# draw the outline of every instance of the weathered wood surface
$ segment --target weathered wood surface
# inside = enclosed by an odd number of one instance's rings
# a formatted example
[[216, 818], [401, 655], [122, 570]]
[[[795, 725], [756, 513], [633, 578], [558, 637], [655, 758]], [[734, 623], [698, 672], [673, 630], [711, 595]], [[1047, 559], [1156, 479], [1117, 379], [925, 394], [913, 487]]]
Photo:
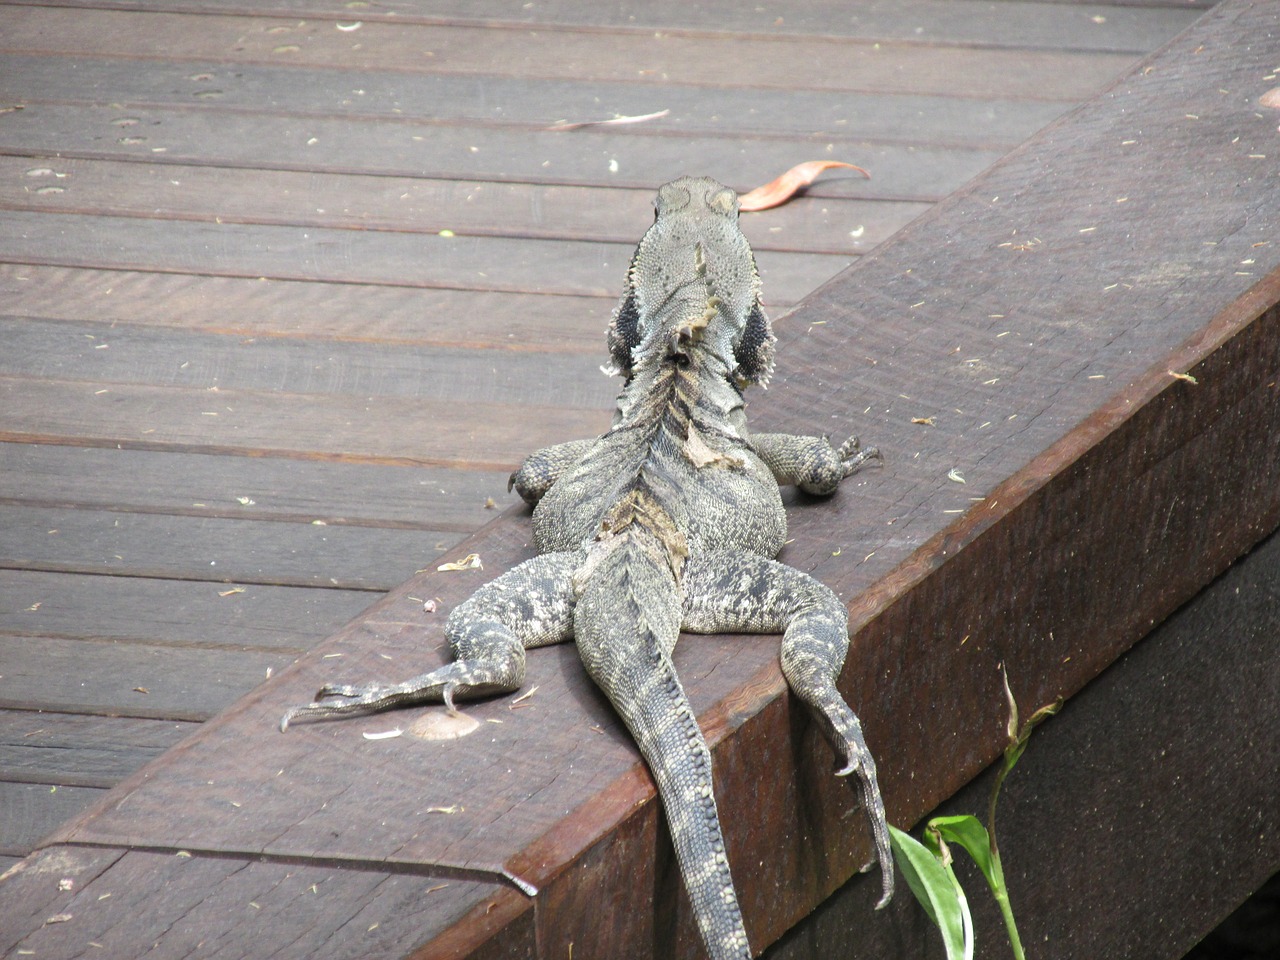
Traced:
[[[688, 10], [668, 3], [626, 13], [585, 2], [533, 7], [434, 5], [87, 3], [4, 4], [0, 17], [0, 447], [0, 712], [35, 742], [44, 710], [59, 715], [61, 766], [43, 763], [47, 750], [5, 752], [0, 781], [24, 786], [0, 823], [0, 849], [20, 852], [67, 810], [68, 788], [100, 790], [149, 753], [130, 749], [104, 770], [94, 720], [105, 734], [203, 720], [351, 618], [380, 590], [433, 563], [506, 500], [505, 474], [531, 446], [601, 429], [614, 387], [597, 373], [602, 329], [656, 184], [686, 170], [711, 173], [747, 189], [799, 160], [838, 155], [873, 167], [873, 181], [830, 173], [800, 201], [743, 222], [759, 253], [771, 307], [780, 312], [1195, 18], [1193, 9], [921, 2], [904, 7], [792, 4], [783, 17], [721, 3]], [[666, 110], [667, 116], [635, 125], [551, 132], [553, 123]]]
[[[884, 470], [865, 474], [831, 501], [797, 506], [785, 559], [834, 585], [851, 603], [855, 638], [844, 684], [879, 755], [892, 820], [909, 823], [953, 793], [994, 758], [1004, 737], [997, 663], [1005, 662], [1024, 706], [1074, 693], [1280, 521], [1280, 407], [1275, 343], [1280, 334], [1280, 249], [1271, 238], [1280, 203], [1264, 158], [1275, 124], [1255, 106], [1274, 61], [1275, 7], [1227, 2], [1137, 73], [1050, 128], [812, 297], [780, 325], [780, 380], [751, 407], [760, 428], [857, 430], [889, 454]], [[636, 957], [697, 954], [647, 774], [568, 647], [531, 656], [529, 699], [475, 705], [482, 732], [451, 744], [361, 736], [409, 724], [423, 709], [347, 723], [301, 725], [285, 737], [266, 735], [282, 710], [329, 678], [398, 676], [444, 660], [437, 614], [422, 611], [423, 596], [447, 610], [493, 571], [528, 555], [526, 520], [509, 514], [457, 549], [482, 553], [488, 572], [422, 575], [124, 784], [58, 835], [40, 857], [84, 853], [74, 844], [189, 852], [210, 871], [255, 861], [344, 868], [341, 874], [407, 872], [463, 884], [451, 929], [423, 927], [423, 956], [441, 954], [450, 935], [528, 953], [534, 932], [539, 956], [604, 955], [604, 943], [625, 943]], [[769, 944], [845, 880], [868, 856], [850, 795], [826, 773], [827, 752], [787, 699], [776, 666], [776, 637], [689, 638], [676, 658], [714, 749], [734, 862], [754, 944]], [[34, 937], [93, 937], [120, 921], [95, 907], [84, 920], [40, 927]], [[64, 910], [72, 914], [117, 883], [116, 866], [106, 863]], [[1165, 805], [1185, 792], [1231, 802], [1221, 783], [1188, 783], [1151, 799]], [[4, 908], [40, 912], [14, 890], [26, 871], [0, 886]], [[324, 915], [328, 930], [353, 931], [351, 910]], [[504, 883], [510, 874], [541, 890], [531, 901]], [[479, 921], [511, 916], [510, 941]], [[1186, 945], [1185, 929], [1157, 946], [1168, 956]], [[139, 853], [127, 853], [117, 876], [134, 878]], [[314, 932], [322, 922], [309, 913], [292, 928]], [[168, 918], [186, 914], [178, 884]], [[242, 758], [246, 741], [260, 748], [250, 769]], [[405, 955], [374, 945], [367, 955]]]
[[[1280, 534], [1272, 534], [1071, 699], [1057, 717], [1037, 730], [1025, 755], [1001, 791], [997, 828], [1003, 864], [1022, 939], [1030, 955], [1053, 957], [1181, 957], [1229, 910], [1280, 869], [1280, 838], [1271, 826], [1280, 778], [1280, 662], [1274, 650], [1280, 619]], [[764, 955], [770, 960], [806, 960], [941, 956], [941, 941], [910, 898], [897, 898], [885, 914], [872, 916], [876, 886], [854, 880]], [[980, 876], [962, 853], [956, 863], [976, 918], [977, 956], [1003, 956], [1006, 951], [1004, 926]], [[936, 813], [986, 815], [994, 767], [943, 804]], [[1242, 953], [1209, 951], [1196, 957], [1242, 957]], [[1023, 716], [1038, 703], [1023, 701]]]

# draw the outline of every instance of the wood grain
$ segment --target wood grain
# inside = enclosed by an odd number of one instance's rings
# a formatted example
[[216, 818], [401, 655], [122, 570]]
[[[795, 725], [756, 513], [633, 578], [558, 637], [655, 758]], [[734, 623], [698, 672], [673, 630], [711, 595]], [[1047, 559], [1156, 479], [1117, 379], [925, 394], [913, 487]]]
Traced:
[[338, 629], [370, 605], [368, 592], [242, 584], [230, 584], [0, 569], [0, 633], [13, 637], [77, 639], [137, 642], [154, 645], [203, 647], [211, 649], [298, 652]]
[[[833, 4], [817, 3], [789, 9], [784, 17], [771, 10], [722, 6], [690, 8], [673, 0], [662, 0], [637, 10], [602, 8], [586, 0], [559, 4], [552, 8], [513, 8], [496, 0], [479, 3], [455, 0], [445, 4], [412, 0], [387, 11], [374, 7], [351, 8], [342, 0], [316, 4], [303, 0], [275, 0], [266, 6], [233, 0], [172, 0], [164, 6], [174, 12], [251, 16], [243, 25], [254, 26], [260, 17], [308, 18], [329, 28], [334, 20], [350, 24], [355, 11], [370, 28], [381, 23], [495, 27], [584, 28], [583, 32], [596, 32], [603, 28], [626, 34], [652, 34], [653, 30], [697, 33], [699, 42], [735, 34], [765, 38], [800, 36], [908, 41], [910, 46], [931, 46], [940, 42], [1022, 48], [1050, 47], [1144, 52], [1167, 40], [1177, 30], [1190, 24], [1205, 2], [1178, 4], [1178, 11], [1129, 9], [1124, 6], [1102, 4], [1076, 9], [1023, 2], [1003, 3], [997, 8], [977, 1], [917, 0], [851, 12]], [[134, 5], [124, 0], [53, 0], [45, 5], [127, 9]], [[342, 38], [349, 48], [364, 39], [348, 35]], [[1109, 14], [1100, 24], [1094, 18], [1100, 8]]]
[[580, 352], [603, 357], [604, 332], [618, 296], [594, 297], [399, 287], [351, 283], [313, 283], [257, 277], [245, 278], [0, 263], [0, 301], [9, 315], [123, 324], [142, 324], [254, 337], [319, 338], [512, 350]]
[[109, 787], [192, 732], [194, 724], [182, 722], [35, 712], [18, 710], [0, 710], [0, 777], [9, 782], [25, 782], [60, 786]]
[[[389, 232], [279, 226], [141, 220], [137, 218], [69, 214], [56, 217], [16, 210], [5, 215], [10, 230], [0, 236], [0, 259], [12, 263], [155, 271], [225, 276], [417, 287], [438, 287], [599, 297], [614, 295], [630, 261], [633, 245], [572, 241], [533, 243], [502, 237], [418, 235]], [[854, 255], [766, 252], [758, 258], [761, 276], [782, 302], [793, 302], [849, 265]]]
[[[456, 234], [548, 239], [586, 239], [634, 244], [638, 227], [652, 218], [653, 190], [311, 173], [186, 165], [158, 165], [119, 161], [87, 161], [61, 158], [51, 167], [28, 158], [0, 156], [0, 208], [258, 224], [295, 225], [433, 234], [448, 229]], [[807, 191], [808, 198], [741, 221], [754, 249], [848, 254], [866, 251], [928, 208], [928, 204], [859, 199], [860, 187], [834, 174]]]
[[179, 516], [383, 527], [420, 530], [469, 531], [519, 500], [506, 490], [507, 473], [257, 457], [237, 458], [230, 462], [208, 454], [13, 443], [0, 443], [0, 458], [11, 468], [0, 473], [0, 504], [40, 507], [83, 508], [141, 514], [156, 513]]
[[566, 133], [382, 118], [305, 117], [283, 124], [279, 116], [202, 109], [69, 104], [32, 101], [0, 123], [0, 152], [21, 156], [43, 156], [213, 165], [326, 173], [356, 173], [384, 176], [602, 186], [653, 190], [671, 177], [671, 170], [699, 169], [744, 192], [815, 154], [854, 162], [881, 175], [869, 182], [857, 181], [844, 196], [885, 200], [937, 200], [998, 159], [1003, 150], [876, 142], [853, 133], [784, 139], [745, 135], [643, 135], [608, 127]]
[[[335, 30], [333, 23], [308, 10], [304, 19], [268, 20], [256, 9], [256, 18], [209, 17], [194, 25], [188, 19], [147, 13], [146, 24], [158, 46], [151, 46], [132, 24], [141, 21], [140, 14], [88, 12], [72, 22], [70, 42], [49, 44], [39, 26], [51, 14], [26, 14], [33, 22], [26, 36], [14, 37], [18, 49], [102, 51], [92, 41], [104, 31], [122, 36], [120, 54], [151, 57], [158, 48], [181, 58], [281, 64], [329, 65], [368, 72], [389, 69], [479, 77], [508, 74], [540, 79], [625, 82], [656, 87], [665, 82], [722, 87], [768, 87], [803, 90], [883, 91], [1001, 98], [1016, 90], [1026, 100], [1078, 101], [1132, 62], [1135, 54], [1163, 41], [1191, 18], [1170, 13], [1151, 24], [1153, 39], [1135, 49], [1117, 51], [1061, 49], [1062, 43], [1006, 49], [984, 45], [916, 44], [886, 40], [837, 40], [799, 36], [746, 37], [726, 35], [720, 25], [711, 36], [687, 36], [677, 31], [610, 31], [605, 43], [596, 29], [540, 29], [412, 23], [398, 16], [393, 24], [370, 16], [355, 33]], [[1088, 17], [1075, 16], [1076, 22], [1088, 32]]]
[[511, 405], [471, 402], [466, 410], [468, 422], [485, 424], [483, 435], [472, 428], [448, 430], [457, 407], [447, 402], [391, 397], [373, 399], [231, 390], [212, 393], [205, 389], [0, 377], [0, 403], [8, 414], [0, 431], [0, 442], [60, 443], [256, 456], [265, 455], [341, 461], [447, 465], [492, 472], [514, 470], [526, 451], [571, 437], [596, 435], [607, 428], [608, 413], [533, 406], [523, 407], [519, 423]]

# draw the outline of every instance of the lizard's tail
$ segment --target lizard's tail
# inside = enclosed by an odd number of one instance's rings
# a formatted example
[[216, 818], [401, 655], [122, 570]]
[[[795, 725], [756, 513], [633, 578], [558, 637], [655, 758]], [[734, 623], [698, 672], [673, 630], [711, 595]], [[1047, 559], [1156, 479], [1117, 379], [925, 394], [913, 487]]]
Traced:
[[657, 784], [684, 881], [711, 960], [751, 960], [750, 951], [730, 872], [712, 787], [711, 755], [669, 656], [679, 634], [682, 604], [676, 576], [660, 544], [646, 531], [632, 527], [605, 543], [597, 543], [579, 577], [574, 623], [577, 648], [590, 675], [605, 692], [635, 738]]

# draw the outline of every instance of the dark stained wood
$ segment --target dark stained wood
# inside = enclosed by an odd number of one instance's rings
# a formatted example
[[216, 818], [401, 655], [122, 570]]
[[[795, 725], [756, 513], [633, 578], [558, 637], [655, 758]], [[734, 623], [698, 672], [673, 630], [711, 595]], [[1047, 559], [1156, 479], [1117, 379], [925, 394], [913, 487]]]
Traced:
[[602, 350], [605, 328], [618, 296], [596, 297], [382, 286], [371, 284], [323, 284], [264, 278], [219, 277], [0, 263], [0, 285], [10, 314], [30, 317], [132, 323], [233, 334], [248, 338], [276, 336], [297, 339], [316, 337], [392, 343], [429, 343], [441, 346], [542, 351], [549, 349], [597, 354]]
[[[822, 132], [891, 142], [1009, 148], [1063, 111], [1085, 84], [1104, 82], [1127, 58], [1090, 58], [1082, 76], [1079, 53], [1068, 58], [1076, 73], [1064, 86], [1050, 86], [1060, 54], [1027, 54], [1041, 73], [1041, 87], [995, 91], [985, 82], [980, 96], [965, 96], [978, 68], [985, 77], [993, 72], [985, 51], [928, 51], [954, 69], [948, 86], [933, 84], [933, 94], [904, 92], [892, 72], [912, 68], [888, 50], [835, 47], [829, 42], [759, 46], [773, 77], [790, 68], [799, 82], [770, 90], [744, 61], [707, 87], [705, 74], [693, 75], [694, 85], [663, 82], [660, 94], [630, 80], [581, 82], [582, 77], [559, 80], [505, 76], [512, 68], [509, 43], [552, 63], [566, 55], [606, 64], [611, 74], [632, 44], [622, 39], [621, 50], [605, 45], [597, 34], [521, 34], [371, 25], [355, 52], [329, 24], [253, 19], [250, 36], [269, 46], [300, 30], [305, 47], [282, 55], [244, 49], [244, 20], [127, 14], [89, 15], [76, 25], [88, 37], [111, 31], [121, 37], [109, 60], [99, 59], [101, 47], [57, 30], [31, 55], [22, 19], [66, 20], [63, 13], [20, 7], [14, 27], [0, 41], [5, 67], [30, 79], [34, 100], [59, 101], [110, 100], [123, 106], [181, 107], [311, 116], [338, 116], [542, 128], [566, 120], [587, 120], [652, 113], [656, 97], [678, 120], [660, 117], [635, 128], [634, 135], [730, 134], [804, 140]], [[686, 46], [688, 40], [646, 38], [635, 62], [648, 63], [656, 44], [664, 74], [683, 67], [666, 45]], [[453, 65], [463, 73], [433, 71], [452, 66], [422, 54], [443, 41], [448, 52], [467, 45], [479, 55]], [[702, 38], [700, 62], [724, 64], [728, 55], [753, 53], [739, 44], [722, 53], [716, 39]], [[867, 76], [842, 84], [843, 74], [862, 59]], [[173, 58], [182, 53], [199, 59], [151, 60], [157, 43]], [[808, 77], [816, 62], [824, 67], [812, 80], [828, 89], [805, 89]], [[120, 130], [122, 135], [145, 133], [140, 124]], [[48, 39], [53, 39], [64, 56], [50, 56]], [[141, 24], [158, 33], [140, 37]]]
[[[49, 917], [58, 915], [77, 889], [81, 889], [119, 860], [125, 851], [59, 848], [38, 853], [5, 873], [2, 880], [7, 890], [18, 893], [11, 904], [6, 905], [6, 924], [0, 927], [0, 950], [10, 953], [19, 941], [33, 930], [42, 926]], [[61, 880], [71, 880], [72, 891], [59, 890]]]
[[[345, 0], [329, 0], [319, 4], [304, 0], [274, 0], [265, 6], [237, 0], [174, 0], [165, 9], [198, 13], [274, 15], [350, 23], [355, 13], [371, 26], [381, 22], [401, 24], [462, 24], [610, 29], [645, 34], [662, 31], [775, 37], [806, 34], [828, 37], [860, 37], [873, 40], [942, 41], [1024, 48], [1068, 46], [1077, 49], [1148, 51], [1168, 38], [1171, 24], [1177, 30], [1193, 22], [1196, 4], [1168, 4], [1182, 15], [1100, 4], [1073, 9], [1067, 6], [1045, 10], [1039, 3], [1018, 2], [998, 4], [921, 0], [851, 9], [832, 1], [789, 8], [783, 16], [767, 8], [727, 6], [688, 7], [675, 0], [664, 0], [637, 8], [600, 7], [588, 0], [559, 4], [549, 9], [513, 7], [496, 0], [479, 3], [457, 0], [445, 4], [415, 0], [385, 10], [372, 5], [353, 9]], [[46, 5], [127, 9], [136, 5], [130, 0], [51, 0]], [[1110, 14], [1102, 24], [1094, 21], [1099, 9]]]
[[0, 709], [49, 710], [172, 720], [205, 721], [263, 680], [293, 662], [297, 651], [252, 649], [238, 650], [150, 644], [121, 641], [95, 641], [0, 635], [0, 656], [5, 668], [0, 680]]
[[135, 718], [103, 717], [15, 710], [0, 711], [0, 774], [5, 780], [64, 786], [109, 787], [186, 736], [194, 729], [192, 723], [180, 722], [159, 723]]
[[0, 404], [6, 411], [0, 442], [65, 443], [226, 454], [467, 467], [492, 472], [515, 469], [525, 452], [570, 436], [594, 436], [607, 428], [608, 412], [473, 402], [467, 407], [470, 421], [486, 425], [484, 435], [440, 430], [453, 411], [450, 402], [387, 397], [372, 400], [354, 397], [229, 390], [213, 393], [206, 389], [0, 377]]
[[[1218, 153], [1211, 173], [1235, 187], [1197, 210], [1199, 231], [1188, 233], [1177, 164], [1195, 164], [1196, 148], [1230, 141], [1253, 111], [1217, 100], [1262, 66], [1239, 52], [1270, 15], [1264, 6], [1230, 2], [1109, 96], [1050, 129], [813, 298], [783, 326], [781, 382], [752, 405], [760, 427], [854, 426], [891, 454], [882, 472], [869, 472], [831, 501], [794, 511], [787, 560], [832, 584], [851, 601], [855, 638], [844, 683], [877, 751], [893, 820], [913, 822], [986, 766], [1002, 746], [998, 662], [1007, 663], [1019, 702], [1034, 704], [1075, 692], [1280, 520], [1280, 408], [1273, 343], [1280, 334], [1280, 254], [1267, 237], [1275, 200], [1243, 146]], [[500, 878], [508, 872], [546, 891], [537, 919], [541, 944], [594, 946], [580, 905], [629, 885], [641, 951], [687, 943], [688, 932], [645, 935], [648, 916], [682, 915], [674, 878], [663, 866], [655, 800], [630, 747], [568, 648], [532, 655], [529, 700], [475, 705], [484, 735], [448, 744], [360, 736], [411, 722], [419, 711], [344, 723], [306, 725], [265, 741], [260, 777], [238, 765], [239, 747], [325, 678], [402, 675], [384, 655], [425, 668], [444, 659], [437, 615], [402, 616], [406, 592], [437, 594], [446, 610], [473, 589], [481, 576], [429, 573], [393, 593], [367, 616], [206, 726], [147, 775], [137, 775], [58, 836], [61, 842], [136, 844], [281, 857], [342, 856], [373, 865], [423, 863]], [[736, 812], [729, 824], [731, 859], [759, 864], [739, 874], [754, 943], [768, 944], [866, 861], [868, 854], [851, 792], [829, 778], [817, 734], [790, 710], [776, 666], [776, 638], [690, 638], [677, 657], [716, 754], [721, 799]], [[513, 515], [489, 527], [465, 547], [510, 563], [528, 555], [527, 526]], [[1134, 129], [1145, 131], [1122, 162], [1100, 163]], [[1205, 121], [1154, 124], [1170, 102]], [[934, 428], [910, 423], [917, 414], [937, 415]], [[343, 653], [341, 671], [322, 656]]]
[[[1023, 944], [1043, 958], [1120, 956], [1181, 957], [1217, 920], [1280, 868], [1280, 844], [1270, 828], [1280, 757], [1274, 731], [1280, 720], [1280, 664], [1273, 653], [1280, 622], [1280, 534], [1274, 534], [1164, 622], [1068, 702], [1062, 713], [1036, 731], [1027, 752], [1002, 790], [997, 824], [1003, 864]], [[874, 878], [855, 878], [764, 955], [769, 960], [939, 955], [937, 935], [911, 897], [898, 897], [886, 913], [868, 919], [879, 892]], [[1005, 931], [981, 879], [962, 854], [956, 860], [977, 924], [977, 955], [1002, 955]], [[934, 814], [973, 814], [985, 819], [994, 768], [947, 800]], [[993, 726], [1003, 716], [1001, 703], [989, 704]], [[1020, 704], [1025, 714], [1039, 704], [1029, 699]]]
[[12, 636], [135, 641], [152, 644], [211, 648], [299, 651], [353, 618], [372, 602], [366, 591], [292, 588], [257, 584], [233, 584], [11, 570], [0, 570], [0, 633]]
[[424, 530], [469, 531], [514, 500], [506, 491], [507, 473], [251, 457], [239, 458], [234, 472], [224, 471], [220, 459], [203, 453], [182, 453], [11, 443], [0, 444], [0, 458], [11, 468], [0, 473], [0, 504], [93, 509], [144, 514], [301, 522]]
[[[640, 88], [668, 83], [812, 90], [884, 91], [1003, 99], [1014, 89], [1026, 100], [1079, 100], [1168, 35], [1170, 15], [1165, 15], [1148, 43], [1133, 49], [1115, 52], [1025, 47], [1001, 49], [985, 46], [913, 44], [891, 41], [834, 42], [812, 37], [687, 36], [680, 32], [584, 31], [577, 29], [514, 29], [409, 23], [400, 17], [392, 24], [369, 18], [354, 38], [328, 20], [311, 17], [278, 21], [210, 18], [209, 28], [192, 27], [186, 19], [149, 16], [147, 26], [161, 43], [171, 23], [183, 31], [174, 58], [229, 58], [280, 64], [334, 65], [353, 70], [380, 70], [391, 60], [410, 72], [446, 72], [465, 78], [515, 73], [541, 80], [628, 82]], [[125, 15], [115, 14], [103, 29], [128, 35]], [[93, 38], [92, 21], [105, 16], [88, 14], [82, 28]], [[155, 53], [137, 37], [131, 52]], [[99, 56], [102, 48], [82, 39], [80, 46]]]
[[23, 856], [65, 820], [80, 813], [87, 806], [105, 793], [103, 789], [33, 783], [0, 781], [0, 833], [5, 839], [0, 848], [0, 855]]
[[474, 127], [386, 119], [307, 117], [286, 125], [279, 116], [215, 110], [45, 103], [37, 101], [5, 116], [0, 126], [0, 151], [7, 154], [188, 164], [196, 163], [324, 173], [356, 173], [386, 176], [581, 184], [649, 189], [672, 170], [705, 169], [736, 188], [749, 189], [806, 158], [843, 159], [882, 173], [867, 183], [859, 180], [836, 196], [915, 201], [941, 198], [998, 159], [1003, 150], [878, 142], [847, 134], [788, 139], [733, 134], [647, 135], [608, 127], [559, 132], [484, 125]]
[[599, 374], [599, 355], [509, 351], [498, 354], [475, 349], [333, 341], [318, 338], [300, 342], [119, 326], [101, 323], [46, 322], [0, 315], [0, 336], [12, 349], [0, 362], [0, 375], [203, 388], [275, 391], [299, 395], [317, 394], [373, 397], [409, 397], [451, 402], [463, 408], [475, 401], [512, 404], [531, 403], [596, 410], [613, 402], [621, 381]]
[[462, 538], [460, 532], [425, 529], [410, 530], [307, 523], [264, 523], [249, 519], [229, 519], [78, 509], [54, 509], [25, 504], [18, 506], [0, 505], [0, 525], [8, 532], [0, 551], [0, 568], [145, 577], [165, 576], [218, 583], [254, 583], [289, 586], [316, 586], [380, 592], [402, 582], [422, 567], [438, 562], [441, 555]]
[[[12, 263], [64, 266], [86, 266], [213, 275], [405, 286], [540, 292], [576, 296], [604, 296], [618, 289], [635, 246], [577, 241], [537, 244], [510, 238], [427, 235], [278, 226], [140, 220], [132, 217], [46, 216], [21, 210], [5, 214], [10, 230], [0, 236], [0, 258]], [[849, 265], [854, 255], [766, 252], [757, 257], [762, 277], [773, 278], [782, 302], [793, 302]], [[571, 269], [560, 262], [566, 256], [575, 264]]]
[[[59, 159], [53, 167], [24, 157], [0, 157], [0, 207], [14, 209], [265, 224], [281, 224], [436, 233], [445, 229], [461, 234], [550, 239], [586, 239], [634, 244], [636, 227], [652, 217], [652, 190], [323, 174], [216, 167]], [[789, 204], [741, 221], [754, 249], [848, 254], [869, 249], [928, 208], [926, 203], [858, 199], [864, 182], [860, 176], [833, 172], [808, 191], [808, 196], [823, 196], [825, 204]]]
[[[111, 958], [131, 956], [143, 942], [162, 955], [183, 955], [197, 949], [214, 956], [261, 955], [266, 945], [252, 931], [261, 923], [272, 929], [271, 954], [281, 958], [400, 958], [409, 956], [445, 960], [450, 925], [474, 912], [472, 942], [451, 944], [490, 957], [533, 957], [531, 909], [511, 891], [484, 882], [344, 869], [336, 865], [264, 863], [166, 853], [68, 849], [39, 853], [5, 883], [26, 896], [24, 923], [4, 928], [0, 948], [42, 956], [72, 956], [84, 949]], [[485, 953], [484, 926], [500, 924], [506, 937], [500, 949]], [[70, 878], [72, 890], [58, 891], [58, 881]], [[65, 919], [42, 924], [50, 915]], [[345, 911], [358, 904], [355, 917]]]

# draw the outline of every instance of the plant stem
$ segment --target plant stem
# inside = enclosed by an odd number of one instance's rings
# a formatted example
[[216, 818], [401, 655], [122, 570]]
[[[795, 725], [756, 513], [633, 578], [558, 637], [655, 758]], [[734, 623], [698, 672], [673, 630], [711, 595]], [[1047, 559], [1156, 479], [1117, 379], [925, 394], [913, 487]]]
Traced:
[[1010, 943], [1015, 960], [1026, 960], [1016, 925], [1008, 895], [1007, 888], [1003, 881], [1003, 871], [999, 861], [998, 852], [994, 856], [994, 872], [1000, 879], [1000, 883], [992, 886], [992, 892], [1003, 918]]

